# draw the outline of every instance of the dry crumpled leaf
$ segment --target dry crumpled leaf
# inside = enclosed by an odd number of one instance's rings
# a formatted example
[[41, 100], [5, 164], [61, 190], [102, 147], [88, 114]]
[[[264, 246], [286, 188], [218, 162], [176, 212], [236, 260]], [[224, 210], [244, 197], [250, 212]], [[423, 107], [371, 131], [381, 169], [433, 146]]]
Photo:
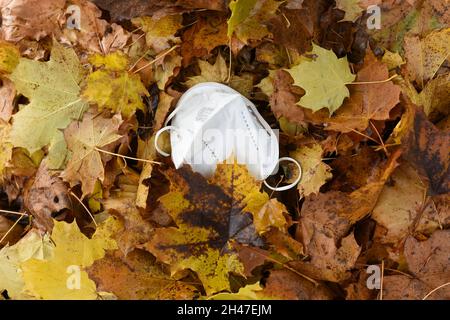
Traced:
[[259, 192], [260, 185], [249, 174], [244, 165], [220, 164], [212, 178], [207, 180], [200, 175], [185, 168], [178, 170], [167, 170], [165, 174], [170, 183], [170, 192], [158, 199], [175, 222], [178, 227], [156, 228], [153, 239], [144, 246], [161, 261], [170, 265], [172, 274], [185, 269], [191, 269], [198, 275], [208, 295], [223, 290], [230, 290], [230, 284], [228, 278], [230, 272], [243, 275], [244, 268], [237, 255], [231, 249], [230, 244], [234, 242], [259, 246], [263, 244], [262, 239], [258, 237], [251, 218], [252, 214], [256, 215], [268, 198], [267, 194]]
[[1, 79], [2, 85], [0, 88], [0, 119], [8, 123], [13, 113], [15, 94], [16, 96], [16, 91], [13, 82], [5, 78], [6, 79]]
[[402, 143], [403, 153], [403, 157], [415, 166], [423, 176], [425, 176], [430, 182], [429, 194], [434, 195], [448, 193], [450, 189], [450, 181], [449, 176], [450, 172], [448, 152], [450, 148], [450, 134], [449, 130], [441, 130], [428, 120], [423, 112], [409, 102], [406, 105], [407, 110], [399, 123], [395, 129], [392, 138], [393, 141], [397, 141]]
[[301, 272], [317, 279], [339, 282], [349, 277], [348, 270], [353, 267], [360, 253], [360, 246], [356, 243], [353, 233], [347, 235], [352, 224], [369, 214], [373, 208], [384, 185], [396, 166], [400, 152], [395, 152], [383, 165], [384, 169], [375, 175], [368, 184], [350, 193], [346, 193], [339, 191], [330, 191], [306, 197], [301, 213], [297, 235], [305, 247], [305, 254], [309, 255], [311, 259], [309, 262], [295, 261], [295, 268]]
[[70, 14], [66, 13], [60, 20], [60, 25], [62, 30], [61, 41], [74, 45], [78, 44], [87, 50], [99, 53], [109, 53], [119, 49], [123, 49], [131, 35], [117, 24], [110, 24], [100, 18], [102, 14], [101, 10], [96, 7], [93, 3], [87, 0], [70, 0], [71, 4], [78, 6], [80, 13], [80, 22], [79, 29], [70, 29], [66, 27]]
[[340, 21], [349, 21], [353, 22], [359, 18], [364, 10], [360, 5], [360, 0], [336, 0], [336, 8], [337, 8], [345, 12], [345, 17]]
[[118, 133], [119, 126], [122, 122], [120, 115], [115, 114], [112, 118], [108, 118], [102, 115], [96, 115], [92, 113], [86, 113], [81, 122], [73, 122], [65, 129], [64, 134], [68, 147], [71, 152], [71, 155], [66, 167], [61, 175], [64, 180], [69, 182], [72, 187], [81, 183], [83, 197], [89, 194], [93, 193], [95, 184], [97, 180], [104, 181], [104, 164], [111, 156], [99, 151], [99, 149], [111, 152], [117, 144], [114, 143], [122, 137]]
[[422, 39], [416, 36], [412, 37], [406, 37], [404, 45], [405, 53], [407, 64], [408, 73], [412, 81], [416, 81], [423, 89], [425, 83], [433, 77], [444, 62], [448, 59], [450, 50], [450, 28], [449, 28], [433, 32]]
[[[224, 58], [219, 54], [216, 59], [214, 66], [203, 60], [197, 60], [201, 71], [200, 75], [196, 76], [190, 77], [186, 83], [190, 87], [203, 82], [218, 82], [225, 83], [227, 82], [229, 70], [228, 69]], [[239, 92], [245, 96], [249, 97], [253, 87], [253, 78], [251, 74], [244, 74], [240, 76], [237, 76], [233, 74], [228, 84], [231, 87]]]
[[315, 144], [310, 147], [308, 146], [303, 146], [290, 153], [290, 156], [295, 159], [301, 164], [302, 170], [302, 177], [297, 187], [301, 197], [309, 196], [311, 194], [317, 194], [321, 186], [327, 182], [332, 176], [330, 167], [322, 161], [323, 150], [320, 144]]
[[[76, 222], [69, 224], [65, 222], [55, 222], [51, 237], [55, 245], [52, 256], [39, 260], [32, 258], [21, 263], [21, 267], [25, 284], [25, 290], [38, 299], [67, 300], [75, 299], [78, 300], [97, 299], [96, 285], [93, 281], [89, 279], [88, 274], [82, 268], [88, 267], [93, 264], [95, 260], [101, 259], [105, 254], [106, 250], [116, 249], [117, 245], [111, 237], [118, 227], [118, 223], [113, 217], [109, 219], [100, 224], [92, 238], [90, 239], [80, 232]], [[70, 282], [69, 277], [75, 273], [79, 274], [80, 280], [79, 289], [74, 289], [68, 286]]]
[[12, 42], [16, 42], [24, 38], [29, 38], [39, 40], [48, 35], [54, 34], [58, 34], [59, 29], [58, 22], [59, 18], [64, 14], [66, 0], [60, 0], [45, 1], [39, 0], [0, 0], [2, 26], [0, 36], [4, 39]]
[[89, 276], [97, 285], [97, 290], [109, 292], [113, 293], [117, 298], [122, 300], [163, 299], [193, 299], [198, 295], [197, 290], [193, 285], [184, 283], [182, 280], [173, 279], [165, 273], [162, 267], [156, 263], [154, 257], [142, 250], [134, 250], [125, 256], [119, 251], [108, 253], [101, 259], [95, 261], [87, 270]]
[[269, 70], [269, 76], [263, 79], [259, 85], [257, 85], [269, 98], [271, 109], [274, 114], [277, 118], [284, 117], [289, 121], [297, 123], [302, 123], [304, 119], [304, 110], [297, 105], [298, 97], [292, 92], [291, 85], [293, 84], [293, 80], [285, 70]]
[[[423, 299], [433, 290], [440, 286], [450, 282], [449, 259], [450, 250], [449, 246], [450, 242], [450, 232], [447, 230], [437, 230], [428, 240], [420, 242], [411, 236], [407, 239], [404, 246], [404, 253], [409, 270], [415, 277], [409, 277], [402, 275], [397, 275], [384, 277], [383, 292], [384, 299]], [[428, 297], [428, 299], [443, 299], [448, 300], [450, 297], [448, 289], [444, 287], [437, 290]]]
[[42, 231], [47, 232], [51, 232], [53, 225], [53, 218], [61, 214], [64, 209], [68, 209], [72, 207], [68, 194], [69, 192], [67, 187], [61, 179], [56, 174], [49, 171], [45, 161], [40, 166], [32, 183], [24, 192], [24, 205], [26, 209], [33, 217], [33, 224]]
[[228, 45], [227, 28], [224, 15], [209, 13], [205, 16], [199, 17], [197, 22], [183, 33], [181, 47], [181, 54], [183, 58], [183, 66], [189, 65], [193, 58], [206, 56], [215, 48], [221, 45]]

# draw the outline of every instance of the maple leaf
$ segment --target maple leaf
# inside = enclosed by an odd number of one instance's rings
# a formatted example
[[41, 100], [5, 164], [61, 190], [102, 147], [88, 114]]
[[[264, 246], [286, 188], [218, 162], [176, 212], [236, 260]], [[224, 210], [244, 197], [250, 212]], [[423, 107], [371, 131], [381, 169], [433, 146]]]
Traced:
[[0, 41], [0, 73], [11, 73], [15, 68], [18, 65], [20, 57], [20, 53], [16, 46], [14, 46], [14, 45], [4, 41]]
[[449, 58], [450, 46], [450, 28], [437, 31], [431, 33], [421, 40], [418, 36], [410, 37], [406, 37], [404, 45], [405, 53], [407, 64], [408, 73], [412, 80], [415, 81], [423, 88], [425, 83], [429, 80], [433, 78], [436, 73], [443, 63]]
[[132, 19], [132, 23], [137, 26], [142, 28], [146, 35], [146, 41], [147, 45], [155, 50], [155, 53], [158, 53], [166, 49], [170, 48], [171, 44], [175, 44], [180, 42], [179, 37], [175, 37], [175, 33], [182, 27], [182, 15], [179, 14], [175, 15], [167, 15], [159, 18], [157, 17], [149, 17], [145, 16]]
[[1, 0], [0, 5], [2, 19], [1, 38], [12, 42], [16, 42], [24, 38], [29, 38], [39, 40], [50, 34], [58, 35], [60, 31], [58, 23], [58, 18], [64, 14], [66, 0], [45, 1], [39, 0]]
[[282, 70], [270, 70], [268, 77], [264, 78], [258, 86], [265, 94], [269, 96], [269, 100], [272, 111], [277, 118], [285, 117], [289, 121], [297, 123], [302, 123], [304, 119], [304, 112], [302, 108], [299, 108], [297, 104], [298, 98], [291, 90], [292, 79], [286, 71]]
[[191, 77], [186, 82], [187, 87], [191, 87], [197, 84], [205, 82], [218, 82], [227, 84], [231, 87], [239, 92], [245, 96], [249, 97], [251, 92], [253, 88], [253, 77], [249, 74], [245, 74], [241, 76], [232, 75], [229, 83], [227, 83], [228, 75], [228, 69], [225, 61], [223, 57], [219, 53], [213, 66], [206, 61], [200, 60], [198, 62], [201, 71], [200, 75]]
[[9, 296], [14, 299], [22, 299], [27, 297], [27, 293], [23, 292], [25, 283], [24, 282], [22, 271], [20, 268], [20, 264], [30, 259], [35, 259], [42, 260], [50, 258], [53, 254], [54, 247], [48, 235], [42, 236], [40, 234], [37, 230], [30, 230], [22, 239], [12, 246], [6, 246], [0, 249], [0, 291], [7, 290]]
[[271, 199], [267, 201], [256, 215], [254, 215], [254, 224], [256, 229], [260, 234], [266, 232], [272, 227], [277, 228], [281, 230], [286, 231], [287, 227], [287, 221], [285, 215], [289, 215], [286, 207], [276, 199]]
[[[116, 242], [110, 238], [119, 226], [118, 222], [113, 217], [100, 224], [92, 238], [90, 239], [80, 232], [76, 222], [69, 224], [65, 222], [56, 222], [52, 232], [52, 239], [55, 244], [52, 256], [49, 258], [39, 260], [32, 258], [21, 263], [21, 267], [25, 284], [25, 290], [37, 298], [44, 299], [93, 299], [97, 298], [96, 286], [94, 282], [90, 280], [87, 273], [82, 268], [89, 267], [94, 261], [102, 258], [105, 254], [105, 250], [117, 249]], [[76, 291], [67, 286], [70, 274], [76, 272], [80, 272], [80, 287]]]
[[341, 21], [349, 21], [353, 22], [359, 18], [364, 10], [360, 5], [360, 0], [336, 0], [336, 8], [337, 8], [345, 12], [345, 16], [344, 17]]
[[346, 57], [338, 59], [332, 51], [324, 49], [317, 45], [313, 45], [313, 49], [310, 54], [316, 56], [312, 61], [303, 60], [297, 65], [287, 70], [294, 80], [294, 85], [301, 87], [307, 92], [299, 101], [298, 105], [312, 110], [317, 111], [323, 108], [328, 108], [330, 115], [334, 112], [341, 106], [344, 99], [350, 95], [350, 93], [346, 85], [352, 83], [356, 77], [350, 71]]
[[331, 168], [321, 160], [323, 151], [321, 146], [319, 144], [315, 144], [310, 147], [304, 146], [299, 148], [289, 155], [301, 163], [302, 169], [302, 177], [297, 187], [301, 197], [307, 196], [311, 194], [317, 194], [321, 186], [332, 177]]
[[183, 60], [183, 66], [189, 65], [193, 58], [206, 56], [215, 48], [221, 45], [225, 45], [228, 43], [227, 30], [227, 25], [223, 16], [216, 15], [212, 13], [208, 13], [207, 17], [200, 17], [196, 23], [185, 31], [182, 36], [181, 53]]
[[179, 69], [181, 65], [181, 60], [182, 60], [181, 56], [177, 55], [169, 55], [164, 58], [164, 62], [160, 65], [155, 66], [154, 73], [154, 78], [157, 82], [158, 87], [160, 90], [164, 90], [168, 82], [171, 77], [176, 76], [175, 70]]
[[402, 82], [403, 92], [407, 94], [411, 101], [418, 106], [422, 106], [425, 113], [428, 116], [436, 112], [445, 114], [448, 113], [447, 105], [450, 98], [450, 74], [443, 74], [427, 82], [423, 89], [419, 94], [410, 82], [406, 81]]
[[424, 299], [424, 298], [447, 300], [450, 298], [447, 290], [433, 290], [450, 281], [450, 274], [448, 269], [450, 234], [449, 230], [437, 230], [430, 238], [425, 241], [417, 241], [414, 237], [410, 236], [405, 242], [404, 249], [404, 254], [408, 268], [413, 277], [401, 275], [394, 275], [385, 277], [384, 281], [385, 299]]
[[[326, 123], [326, 129], [342, 132], [350, 132], [354, 130], [364, 131], [369, 125], [371, 120], [384, 120], [389, 119], [390, 112], [400, 101], [400, 96], [401, 88], [391, 81], [380, 83], [371, 83], [369, 82], [383, 81], [387, 79], [389, 75], [387, 67], [381, 62], [368, 50], [365, 59], [364, 66], [357, 74], [357, 82], [362, 82], [367, 84], [356, 84], [351, 87], [350, 92], [350, 96], [331, 118], [326, 112], [319, 112], [312, 114], [306, 113], [305, 117], [315, 123], [320, 124]], [[382, 101], [378, 98], [383, 95]]]
[[58, 43], [54, 41], [49, 62], [40, 62], [22, 58], [10, 77], [14, 83], [18, 92], [29, 98], [30, 103], [22, 107], [13, 117], [13, 123], [10, 136], [11, 142], [15, 147], [25, 147], [31, 154], [49, 144], [48, 164], [51, 169], [60, 168], [66, 159], [67, 151], [62, 133], [59, 129], [64, 129], [72, 120], [81, 116], [87, 108], [87, 104], [82, 101], [79, 96], [80, 89], [79, 84], [83, 73], [78, 58], [72, 49], [67, 49]]
[[385, 228], [385, 232], [380, 232], [383, 236], [378, 240], [382, 243], [389, 243], [398, 244], [408, 236], [409, 236], [412, 230], [420, 230], [421, 226], [426, 226], [426, 231], [430, 233], [439, 228], [440, 222], [435, 220], [437, 216], [440, 221], [445, 221], [445, 213], [440, 214], [437, 210], [436, 201], [426, 196], [427, 186], [421, 179], [417, 172], [409, 165], [406, 162], [396, 169], [390, 178], [391, 183], [385, 185], [374, 208], [371, 216], [381, 227]]
[[450, 168], [449, 163], [448, 151], [450, 147], [449, 130], [441, 130], [438, 128], [426, 118], [425, 114], [409, 101], [406, 101], [405, 105], [406, 111], [399, 122], [388, 140], [388, 143], [402, 144], [403, 158], [412, 163], [419, 173], [427, 178], [430, 183], [429, 193], [432, 195], [448, 193], [450, 187], [450, 182], [448, 178]]
[[95, 261], [87, 270], [89, 276], [97, 285], [98, 290], [112, 292], [117, 298], [122, 300], [163, 299], [192, 299], [198, 294], [196, 289], [193, 285], [186, 284], [182, 281], [170, 278], [156, 262], [154, 258], [149, 253], [142, 250], [134, 250], [125, 256], [118, 250], [111, 253], [107, 253], [103, 258]]
[[97, 179], [103, 182], [104, 178], [104, 158], [98, 150], [101, 149], [111, 149], [115, 146], [114, 143], [122, 137], [118, 133], [118, 129], [122, 121], [120, 115], [116, 115], [111, 118], [107, 118], [90, 113], [86, 113], [81, 122], [73, 122], [65, 129], [64, 134], [68, 147], [71, 151], [71, 155], [66, 167], [62, 174], [62, 178], [73, 186], [81, 183], [82, 187], [83, 196], [93, 193]]
[[238, 257], [231, 249], [230, 244], [235, 241], [258, 246], [262, 244], [262, 239], [257, 236], [252, 222], [251, 215], [256, 215], [268, 198], [267, 194], [259, 192], [260, 185], [249, 174], [245, 166], [236, 165], [219, 164], [213, 177], [207, 180], [200, 175], [183, 168], [177, 171], [169, 170], [165, 174], [170, 182], [170, 192], [158, 199], [179, 227], [157, 228], [151, 241], [144, 247], [162, 261], [171, 265], [172, 274], [185, 269], [190, 269], [197, 273], [208, 295], [223, 290], [230, 290], [230, 284], [228, 278], [229, 273], [243, 274], [244, 268]]
[[90, 61], [97, 70], [89, 74], [82, 92], [82, 97], [91, 103], [96, 103], [100, 111], [106, 108], [111, 110], [117, 113], [121, 113], [126, 119], [135, 113], [136, 109], [144, 110], [144, 105], [141, 99], [142, 96], [149, 96], [148, 92], [142, 83], [138, 74], [131, 73], [127, 71], [128, 63], [128, 57], [122, 53], [115, 52], [104, 56], [97, 54], [90, 57]]
[[277, 10], [281, 3], [273, 0], [232, 0], [229, 4], [231, 15], [227, 22], [228, 24], [228, 32], [227, 32], [229, 39], [235, 33], [238, 39], [247, 44], [248, 44], [250, 40], [259, 40], [270, 34], [270, 33], [265, 23], [272, 17], [274, 17]]

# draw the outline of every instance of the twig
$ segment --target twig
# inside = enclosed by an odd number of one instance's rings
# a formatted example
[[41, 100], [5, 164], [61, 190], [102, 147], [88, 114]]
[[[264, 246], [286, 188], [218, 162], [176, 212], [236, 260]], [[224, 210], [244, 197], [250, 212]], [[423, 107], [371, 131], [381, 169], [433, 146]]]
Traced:
[[450, 285], [450, 282], [448, 282], [444, 284], [439, 286], [431, 291], [426, 295], [424, 297], [422, 300], [426, 300], [429, 296], [438, 290], [448, 285]]
[[145, 159], [131, 157], [122, 155], [117, 153], [111, 152], [95, 147], [94, 149], [99, 152], [119, 157], [125, 159], [133, 160], [138, 161], [161, 165], [163, 163], [159, 162]]

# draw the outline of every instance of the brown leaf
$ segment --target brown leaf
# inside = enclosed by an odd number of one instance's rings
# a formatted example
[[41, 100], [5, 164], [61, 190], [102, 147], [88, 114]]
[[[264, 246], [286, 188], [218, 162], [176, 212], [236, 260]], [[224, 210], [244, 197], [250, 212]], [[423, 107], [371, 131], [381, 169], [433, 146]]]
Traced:
[[14, 86], [13, 82], [7, 79], [1, 79], [2, 85], [0, 88], [0, 119], [4, 120], [5, 122], [9, 122], [10, 118], [11, 118], [14, 106], [13, 102], [16, 94], [15, 86]]
[[4, 239], [0, 244], [0, 248], [3, 246], [8, 244], [10, 246], [14, 245], [21, 237], [24, 230], [24, 228], [19, 224], [14, 225], [14, 221], [12, 221], [3, 216], [0, 216], [0, 239]]
[[59, 27], [58, 22], [60, 17], [64, 14], [66, 0], [54, 0], [50, 1], [34, 0], [1, 0], [0, 3], [2, 23], [1, 36], [4, 40], [15, 42], [25, 38], [29, 38], [39, 40], [48, 35], [59, 33]]
[[[369, 120], [384, 120], [389, 119], [389, 112], [396, 106], [399, 101], [400, 93], [400, 87], [390, 82], [375, 84], [355, 84], [350, 87], [350, 96], [331, 118], [327, 112], [320, 111], [312, 114], [308, 109], [306, 113], [307, 119], [317, 124], [324, 124], [326, 129], [341, 132], [350, 132], [353, 130], [364, 131], [369, 125]], [[358, 72], [356, 82], [365, 82], [382, 81], [388, 79], [389, 75], [387, 67], [374, 56], [369, 49], [365, 59], [364, 67]], [[380, 100], [380, 95], [384, 98]]]
[[317, 286], [300, 276], [291, 271], [285, 270], [272, 270], [262, 291], [258, 292], [258, 296], [278, 300], [331, 300], [333, 296], [332, 292], [327, 288], [321, 285]]
[[182, 35], [181, 54], [183, 58], [183, 65], [186, 66], [191, 63], [192, 59], [207, 56], [212, 50], [218, 46], [228, 44], [227, 29], [226, 21], [224, 16], [214, 13], [207, 13], [209, 15], [200, 17], [195, 23], [195, 24], [186, 30]]
[[53, 227], [53, 217], [60, 216], [64, 209], [68, 209], [71, 208], [71, 201], [68, 196], [69, 190], [62, 180], [58, 176], [53, 174], [49, 171], [44, 163], [42, 163], [37, 172], [33, 182], [30, 187], [25, 189], [24, 194], [24, 204], [27, 212], [34, 216], [33, 222], [37, 227], [39, 229], [45, 232], [50, 232]]
[[105, 291], [113, 293], [118, 299], [125, 300], [139, 300], [168, 299], [177, 300], [181, 299], [185, 300], [192, 299], [198, 295], [197, 290], [193, 285], [187, 284], [172, 278], [163, 271], [162, 267], [155, 263], [155, 259], [147, 252], [140, 250], [135, 250], [124, 256], [120, 251], [108, 252], [104, 258], [95, 261], [87, 270], [90, 278], [96, 282], [99, 291]]
[[403, 158], [413, 164], [430, 182], [429, 194], [433, 195], [440, 194], [444, 194], [450, 192], [450, 169], [449, 165], [450, 159], [449, 155], [450, 145], [450, 130], [441, 130], [428, 120], [423, 112], [409, 102], [407, 106], [408, 109], [398, 127], [399, 137], [401, 137], [403, 152]]

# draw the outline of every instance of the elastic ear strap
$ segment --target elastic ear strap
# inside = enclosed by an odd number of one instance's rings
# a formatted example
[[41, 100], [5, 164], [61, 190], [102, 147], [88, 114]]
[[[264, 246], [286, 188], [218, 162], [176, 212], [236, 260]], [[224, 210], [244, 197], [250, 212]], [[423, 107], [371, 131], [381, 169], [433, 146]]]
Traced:
[[300, 182], [302, 175], [302, 169], [300, 163], [294, 159], [289, 157], [283, 157], [279, 159], [278, 162], [279, 163], [282, 161], [287, 161], [295, 163], [297, 167], [299, 170], [299, 174], [295, 181], [292, 183], [288, 185], [280, 187], [274, 187], [270, 186], [264, 179], [264, 185], [271, 190], [276, 191], [285, 191], [290, 189], [295, 186]]
[[171, 130], [176, 130], [177, 128], [173, 126], [166, 126], [157, 131], [157, 132], [155, 136], [154, 145], [157, 152], [161, 155], [165, 157], [166, 157], [170, 156], [171, 155], [161, 150], [158, 145], [158, 141], [161, 134], [166, 131]]

